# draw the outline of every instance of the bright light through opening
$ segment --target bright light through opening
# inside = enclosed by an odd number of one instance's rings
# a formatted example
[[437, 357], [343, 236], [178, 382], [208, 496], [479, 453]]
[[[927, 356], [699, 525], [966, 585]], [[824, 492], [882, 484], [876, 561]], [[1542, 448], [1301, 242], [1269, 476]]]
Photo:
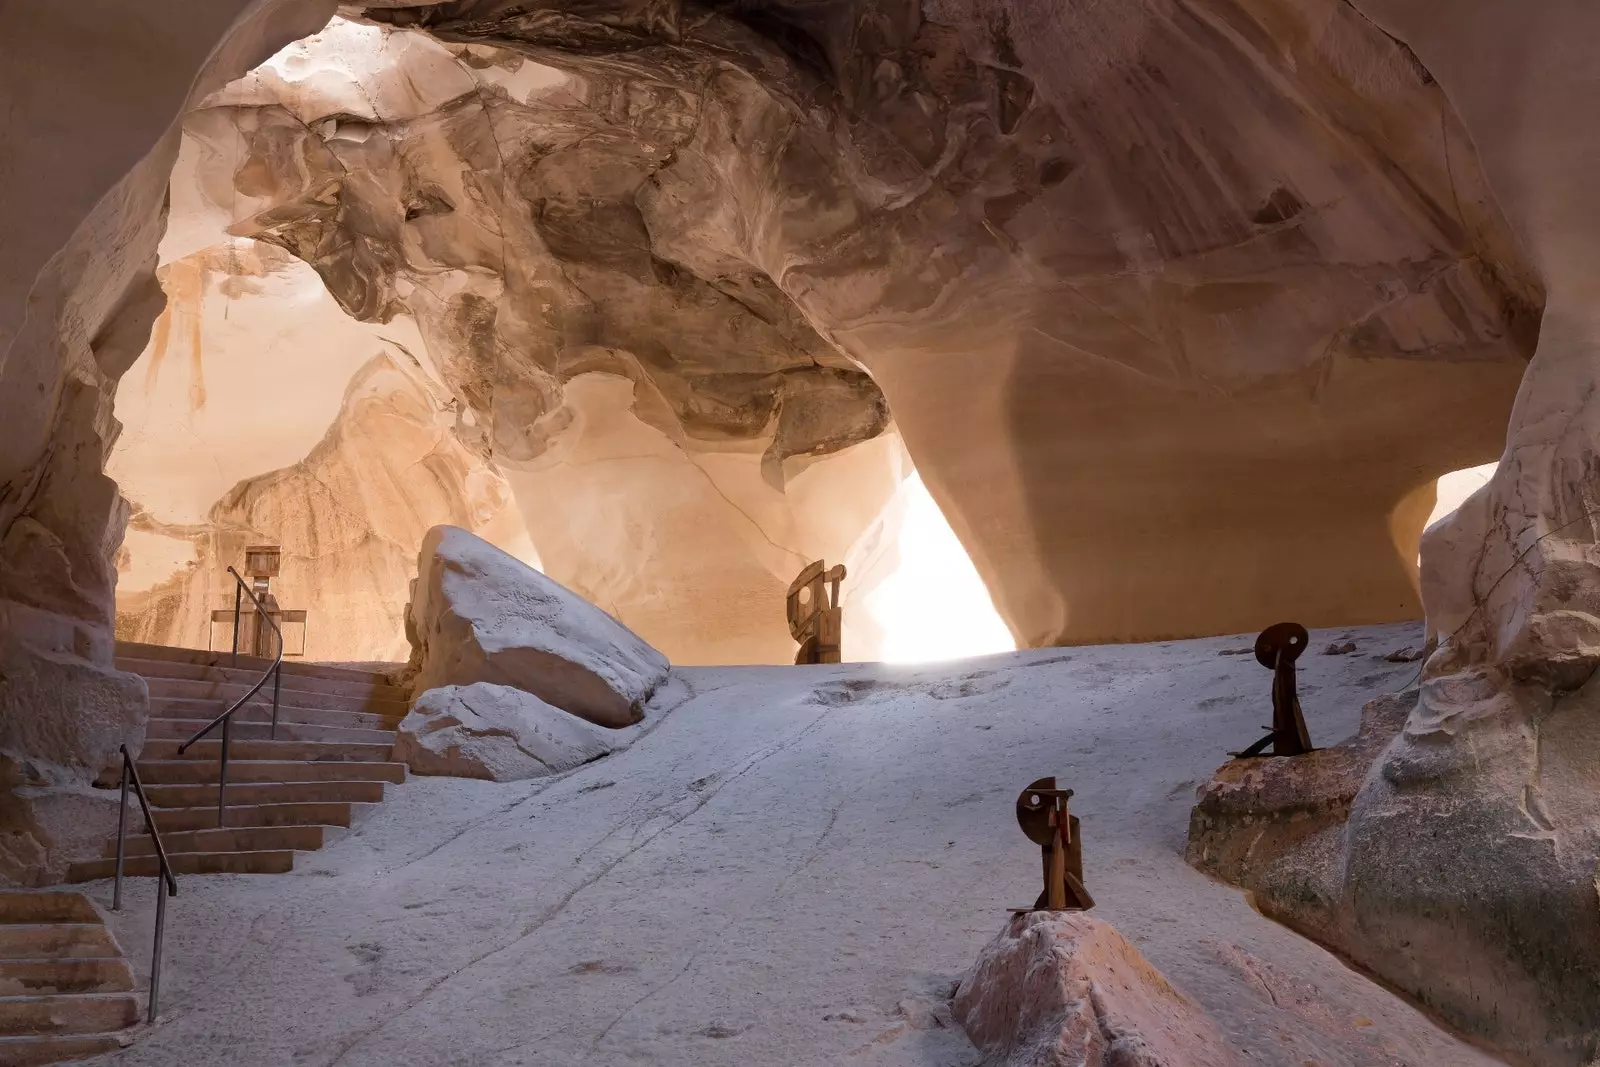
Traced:
[[988, 592], [960, 542], [916, 473], [899, 490], [907, 495], [904, 519], [898, 540], [899, 564], [895, 571], [864, 597], [864, 606], [881, 628], [884, 636], [881, 657], [884, 662], [911, 663], [948, 660], [1016, 650], [1016, 642], [995, 609]]
[[1426, 525], [1430, 526], [1457, 510], [1466, 499], [1489, 481], [1497, 469], [1497, 462], [1456, 471], [1439, 479], [1437, 485], [1437, 504]]

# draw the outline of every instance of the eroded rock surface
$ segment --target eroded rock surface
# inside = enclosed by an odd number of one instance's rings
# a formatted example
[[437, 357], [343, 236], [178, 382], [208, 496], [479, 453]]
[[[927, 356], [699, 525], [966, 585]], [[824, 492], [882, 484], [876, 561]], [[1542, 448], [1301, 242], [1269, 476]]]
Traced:
[[1084, 913], [1037, 912], [1017, 916], [987, 945], [954, 997], [954, 1014], [982, 1054], [984, 1067], [1240, 1067], [1245, 1062], [1223, 1037], [1217, 1026], [1111, 926]]
[[[794, 571], [811, 557], [844, 555], [875, 521], [911, 469], [872, 381], [813, 334], [775, 332], [762, 315], [685, 275], [675, 283], [594, 268], [594, 307], [536, 332], [519, 322], [539, 302], [588, 299], [560, 282], [574, 275], [511, 203], [480, 201], [510, 180], [480, 159], [501, 117], [457, 98], [503, 70], [481, 71], [426, 36], [337, 21], [215, 99], [258, 101], [260, 106], [214, 106], [191, 114], [171, 187], [173, 222], [161, 247], [168, 306], [118, 396], [117, 415], [127, 426], [110, 466], [134, 507], [135, 524], [120, 571], [119, 608], [123, 636], [205, 645], [204, 616], [225, 600], [227, 551], [248, 536], [284, 546], [288, 603], [311, 610], [307, 654], [340, 658], [388, 657], [403, 639], [396, 588], [383, 587], [395, 560], [413, 556], [428, 525], [463, 525], [538, 566], [686, 662], [785, 662], [789, 648], [778, 604]], [[338, 170], [387, 174], [385, 181], [347, 182], [336, 223], [378, 258], [351, 265], [309, 253], [270, 224], [303, 189], [282, 187], [280, 144], [260, 128], [272, 115], [286, 124], [278, 134], [315, 137], [292, 116], [345, 115], [346, 131], [328, 139]], [[378, 352], [405, 370], [428, 397], [397, 396], [394, 411], [353, 420], [341, 401]], [[309, 523], [303, 520], [307, 467], [355, 471], [372, 490]], [[448, 186], [462, 209], [424, 213], [380, 198]], [[380, 309], [352, 296], [350, 269], [390, 292]], [[419, 473], [424, 490], [408, 500], [408, 473]], [[391, 210], [405, 222], [372, 229]], [[581, 195], [593, 198], [606, 183], [587, 182]], [[416, 452], [423, 437], [440, 463]], [[449, 122], [433, 112], [453, 100]], [[522, 225], [509, 243], [495, 234]]]
[[114, 384], [138, 354], [162, 305], [154, 274], [167, 182], [178, 149], [180, 117], [204, 96], [298, 37], [317, 30], [333, 12], [332, 0], [179, 2], [161, 11], [104, 6], [86, 21], [62, 19], [59, 6], [43, 0], [23, 0], [0, 9], [0, 139], [8, 147], [0, 174], [0, 477], [0, 651], [8, 684], [0, 689], [0, 880], [50, 880], [65, 865], [64, 838], [48, 829], [77, 821], [85, 788], [123, 741], [138, 743], [149, 703], [138, 679], [114, 669], [111, 618], [116, 555], [127, 514], [112, 482], [101, 473], [115, 431], [110, 409]]
[[1437, 1012], [1463, 1031], [1524, 1061], [1561, 1067], [1587, 1067], [1600, 1053], [1600, 893], [1595, 892], [1600, 860], [1600, 692], [1595, 683], [1600, 585], [1592, 502], [1600, 448], [1593, 402], [1600, 349], [1600, 273], [1591, 252], [1600, 230], [1592, 179], [1600, 138], [1584, 116], [1600, 103], [1600, 73], [1583, 42], [1600, 36], [1600, 9], [1579, 2], [1529, 6], [1494, 0], [1449, 12], [1422, 0], [1357, 0], [1356, 5], [1413, 48], [1450, 95], [1480, 152], [1486, 175], [1550, 293], [1543, 329], [1512, 415], [1508, 447], [1492, 479], [1422, 541], [1423, 584], [1430, 634], [1440, 645], [1425, 665], [1420, 696], [1406, 723], [1366, 776], [1342, 830], [1322, 836], [1320, 849], [1298, 846], [1272, 867], [1305, 871], [1299, 882], [1272, 877], [1262, 902]]
[[395, 757], [417, 774], [509, 781], [542, 776], [570, 769], [609, 753], [614, 746], [607, 732], [520, 689], [480, 682], [465, 686], [444, 686], [422, 693], [397, 729]]
[[783, 485], [799, 457], [829, 454], [883, 430], [886, 395], [914, 457], [1025, 645], [1251, 630], [1278, 616], [1329, 624], [1415, 617], [1413, 550], [1437, 475], [1491, 459], [1545, 299], [1485, 186], [1455, 112], [1415, 57], [1340, 0], [1138, 0], [1091, 6], [885, 2], [716, 8], [603, 4], [581, 10], [486, 0], [347, 6], [395, 29], [359, 28], [381, 64], [312, 44], [213, 98], [190, 126], [209, 145], [243, 145], [244, 159], [217, 184], [234, 232], [277, 243], [314, 265], [347, 311], [371, 322], [412, 314], [497, 464], [534, 462], [562, 427], [564, 383], [590, 369], [639, 382], [641, 418], [688, 442], [760, 438], [763, 475]]
[[441, 525], [425, 537], [407, 621], [412, 644], [416, 691], [484, 682], [521, 689], [562, 710], [602, 726], [620, 728], [641, 720], [643, 704], [668, 675], [667, 659], [610, 616], [526, 565], [463, 529]]

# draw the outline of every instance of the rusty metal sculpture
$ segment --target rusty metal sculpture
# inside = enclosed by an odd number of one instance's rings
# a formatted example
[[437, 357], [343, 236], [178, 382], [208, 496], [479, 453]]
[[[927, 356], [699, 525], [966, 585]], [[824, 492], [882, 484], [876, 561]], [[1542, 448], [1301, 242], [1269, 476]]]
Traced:
[[1084, 910], [1094, 907], [1094, 900], [1083, 884], [1082, 844], [1078, 818], [1071, 815], [1068, 806], [1074, 790], [1057, 788], [1056, 778], [1052, 776], [1038, 779], [1020, 794], [1016, 803], [1017, 819], [1023, 831], [1042, 851], [1044, 890], [1031, 908], [1013, 908], [1013, 912]]
[[787, 616], [791, 635], [800, 645], [794, 663], [800, 664], [840, 663], [842, 659], [842, 613], [839, 603], [839, 589], [847, 569], [841, 564], [828, 569], [823, 561], [815, 561], [807, 566], [791, 584], [786, 598]]
[[1249, 758], [1261, 755], [1271, 745], [1273, 756], [1298, 756], [1313, 750], [1297, 695], [1295, 662], [1309, 644], [1309, 634], [1305, 627], [1295, 623], [1280, 623], [1266, 629], [1257, 638], [1255, 652], [1257, 661], [1274, 672], [1272, 688], [1273, 722], [1268, 735], [1244, 751], [1231, 754], [1238, 758]]

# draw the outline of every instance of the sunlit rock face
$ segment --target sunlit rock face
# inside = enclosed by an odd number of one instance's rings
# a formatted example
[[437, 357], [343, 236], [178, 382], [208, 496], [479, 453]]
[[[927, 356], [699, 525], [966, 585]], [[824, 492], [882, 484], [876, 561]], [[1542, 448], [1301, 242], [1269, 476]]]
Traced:
[[[788, 301], [755, 278], [715, 286], [606, 236], [606, 216], [572, 219], [562, 245], [528, 214], [523, 192], [506, 199], [515, 178], [552, 213], [563, 196], [589, 209], [598, 183], [506, 170], [500, 116], [485, 109], [476, 67], [425, 36], [336, 21], [326, 32], [291, 48], [192, 115], [172, 186], [173, 220], [163, 250], [170, 304], [118, 401], [127, 431], [110, 465], [136, 509], [118, 605], [123, 636], [190, 644], [208, 640], [209, 615], [232, 595], [224, 568], [252, 538], [285, 546], [280, 603], [311, 610], [306, 653], [323, 658], [386, 658], [404, 647], [400, 622], [407, 584], [396, 565], [440, 522], [471, 528], [600, 604], [682, 662], [786, 662], [793, 656], [781, 602], [791, 576], [815, 557], [843, 558], [911, 470], [872, 380], [808, 329]], [[371, 398], [381, 387], [351, 379], [374, 356], [414, 374], [379, 418]], [[360, 493], [325, 492], [330, 464]], [[560, 72], [523, 87], [560, 94]]]
[[1411, 53], [1339, 0], [1142, 0], [1096, 5], [872, 2], [681, 9], [677, 4], [552, 6], [465, 0], [425, 6], [366, 5], [369, 18], [403, 30], [352, 29], [384, 63], [323, 55], [315, 42], [220, 96], [192, 125], [209, 142], [243, 144], [248, 159], [225, 185], [235, 232], [278, 243], [314, 265], [357, 318], [413, 313], [452, 387], [482, 414], [483, 445], [503, 467], [536, 460], [562, 425], [562, 383], [591, 368], [631, 378], [652, 397], [638, 408], [668, 435], [746, 440], [777, 416], [762, 457], [769, 484], [783, 484], [787, 459], [870, 439], [886, 418], [870, 370], [926, 480], [1024, 644], [1248, 630], [1283, 617], [1346, 623], [1416, 616], [1414, 547], [1437, 475], [1493, 459], [1545, 298], [1486, 190], [1470, 142], [1440, 89]]

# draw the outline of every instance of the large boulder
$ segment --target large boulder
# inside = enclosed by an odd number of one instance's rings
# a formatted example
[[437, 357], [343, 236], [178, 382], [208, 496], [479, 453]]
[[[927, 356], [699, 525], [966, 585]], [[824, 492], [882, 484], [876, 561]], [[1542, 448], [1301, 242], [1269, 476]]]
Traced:
[[1016, 916], [983, 950], [975, 967], [958, 989], [952, 1007], [972, 1042], [983, 1054], [983, 1067], [1239, 1067], [1243, 1062], [1213, 1022], [1180, 992], [1112, 927], [1082, 913], [1038, 912]]
[[399, 725], [394, 756], [419, 774], [511, 781], [561, 772], [607, 755], [616, 745], [608, 733], [517, 688], [481, 682], [466, 686], [448, 686], [425, 691]]
[[421, 548], [418, 578], [407, 619], [416, 691], [486, 682], [531, 692], [546, 703], [601, 726], [620, 728], [641, 721], [643, 704], [668, 675], [666, 658], [606, 613], [510, 555], [465, 530], [448, 525], [430, 529]]

